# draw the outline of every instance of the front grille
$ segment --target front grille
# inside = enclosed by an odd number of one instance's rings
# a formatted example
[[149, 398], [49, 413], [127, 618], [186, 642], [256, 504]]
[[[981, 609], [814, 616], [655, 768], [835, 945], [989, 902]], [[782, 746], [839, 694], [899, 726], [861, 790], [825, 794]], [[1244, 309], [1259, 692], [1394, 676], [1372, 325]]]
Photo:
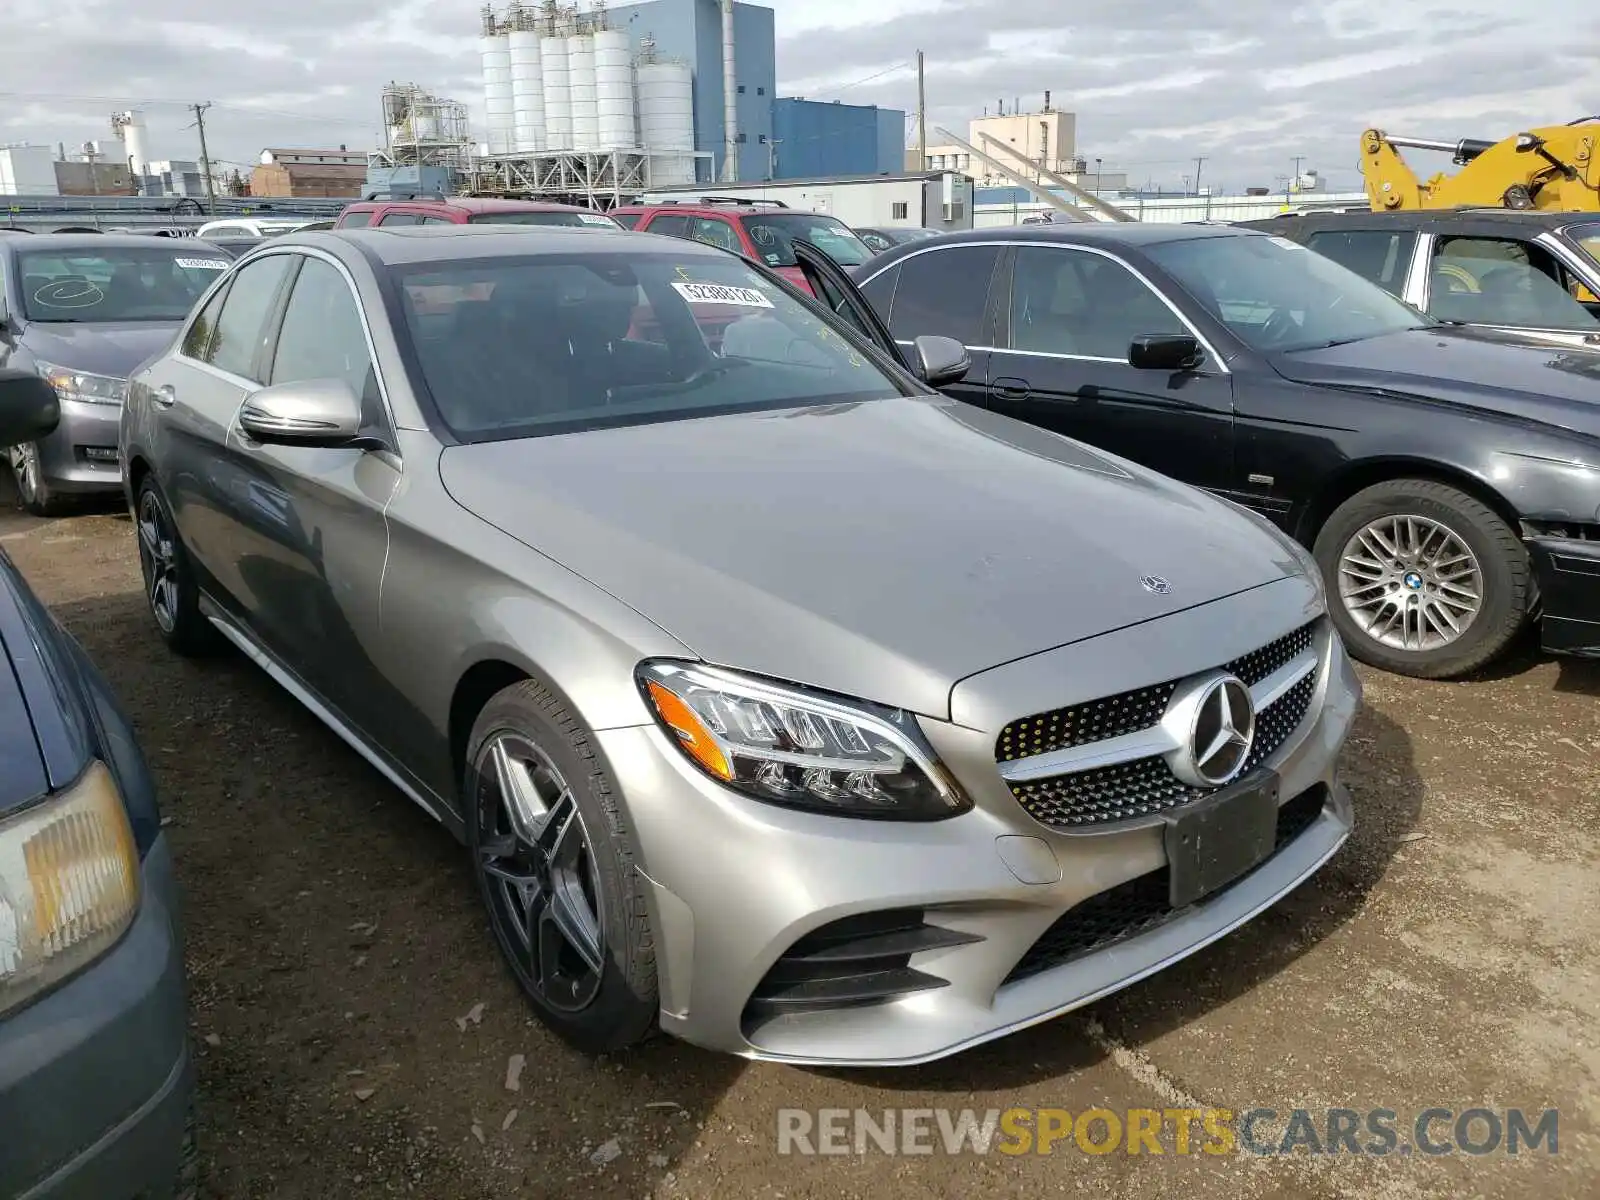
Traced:
[[915, 992], [948, 986], [948, 980], [908, 966], [912, 954], [981, 941], [980, 936], [927, 924], [921, 909], [898, 909], [846, 917], [820, 927], [796, 941], [765, 974], [746, 1005], [743, 1022], [748, 1029], [772, 1017], [882, 1003]]
[[[1085, 828], [1152, 815], [1190, 803], [1214, 790], [1193, 787], [1177, 779], [1161, 757], [1149, 757], [1037, 780], [1008, 783], [1013, 794], [1028, 814], [1045, 825], [1060, 828]], [[1179, 680], [1014, 721], [1001, 732], [996, 755], [999, 762], [1085, 744], [1144, 729], [1158, 723]], [[1304, 720], [1316, 689], [1317, 677], [1314, 672], [1256, 715], [1256, 735], [1245, 771], [1254, 769], [1277, 752]], [[1253, 687], [1312, 646], [1314, 621], [1222, 667]]]
[[[1013, 983], [1070, 962], [1152, 930], [1177, 917], [1200, 908], [1249, 878], [1248, 874], [1193, 905], [1178, 910], [1170, 907], [1168, 869], [1164, 866], [1080, 902], [1051, 925], [1009, 973], [1004, 983]], [[1274, 855], [1305, 832], [1323, 811], [1328, 790], [1319, 784], [1279, 806]]]

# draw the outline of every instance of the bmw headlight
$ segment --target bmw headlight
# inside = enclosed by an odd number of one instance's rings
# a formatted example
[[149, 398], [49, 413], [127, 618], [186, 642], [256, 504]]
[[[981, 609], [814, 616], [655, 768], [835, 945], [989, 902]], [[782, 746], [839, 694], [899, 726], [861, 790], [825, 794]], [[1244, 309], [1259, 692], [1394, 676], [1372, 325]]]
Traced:
[[640, 665], [638, 678], [648, 704], [682, 752], [706, 774], [744, 794], [769, 803], [849, 817], [896, 820], [939, 820], [970, 810], [971, 804], [925, 748], [910, 714], [766, 682], [723, 669], [694, 664], [657, 661]]
[[107, 767], [96, 760], [71, 787], [13, 815], [0, 818], [0, 1015], [83, 969], [116, 943], [133, 919], [140, 903], [140, 871], [138, 855], [122, 799]]
[[36, 364], [40, 372], [53, 386], [62, 400], [107, 405], [121, 405], [124, 401], [128, 382], [125, 378], [89, 373], [40, 361]]

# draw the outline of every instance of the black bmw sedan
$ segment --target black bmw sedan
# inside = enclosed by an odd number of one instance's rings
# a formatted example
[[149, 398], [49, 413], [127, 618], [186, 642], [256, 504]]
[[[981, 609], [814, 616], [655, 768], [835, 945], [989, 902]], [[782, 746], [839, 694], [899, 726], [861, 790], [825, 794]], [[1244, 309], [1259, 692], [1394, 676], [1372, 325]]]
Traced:
[[1432, 318], [1340, 265], [1286, 238], [1214, 224], [1082, 225], [977, 230], [889, 250], [861, 268], [853, 278], [900, 346], [923, 334], [952, 336], [969, 347], [972, 368], [950, 393], [1084, 441], [1235, 501], [1276, 523], [1313, 549], [1328, 582], [1334, 619], [1354, 656], [1391, 671], [1428, 678], [1456, 677], [1498, 658], [1527, 620], [1539, 620], [1544, 646], [1550, 651], [1600, 655], [1600, 353], [1548, 346]]

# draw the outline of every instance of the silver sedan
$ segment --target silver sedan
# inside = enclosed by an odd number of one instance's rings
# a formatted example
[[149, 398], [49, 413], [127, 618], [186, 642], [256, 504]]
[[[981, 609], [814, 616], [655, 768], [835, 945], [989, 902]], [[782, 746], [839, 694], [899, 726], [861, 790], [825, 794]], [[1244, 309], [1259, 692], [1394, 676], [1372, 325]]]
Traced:
[[498, 947], [540, 1018], [579, 1048], [603, 1053], [660, 1029], [723, 1052], [797, 1062], [908, 1063], [935, 1058], [1067, 1011], [1140, 979], [1238, 927], [1312, 874], [1349, 836], [1353, 812], [1335, 768], [1360, 692], [1305, 552], [1236, 507], [1080, 444], [930, 391], [967, 367], [959, 345], [920, 338], [909, 368], [884, 341], [829, 309], [860, 294], [824, 265], [826, 306], [759, 266], [710, 247], [626, 232], [468, 226], [285, 235], [243, 257], [202, 300], [171, 349], [133, 377], [120, 435], [127, 485], [155, 627], [177, 653], [200, 654], [226, 641], [245, 653], [468, 847]]

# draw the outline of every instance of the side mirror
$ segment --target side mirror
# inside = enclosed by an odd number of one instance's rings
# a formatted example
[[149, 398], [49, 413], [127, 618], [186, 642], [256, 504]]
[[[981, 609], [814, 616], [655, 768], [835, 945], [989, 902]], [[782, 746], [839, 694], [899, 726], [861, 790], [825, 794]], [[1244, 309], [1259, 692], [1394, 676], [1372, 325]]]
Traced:
[[965, 377], [971, 366], [970, 356], [963, 344], [949, 337], [925, 335], [914, 339], [914, 372], [920, 380], [932, 388], [956, 382]]
[[1203, 353], [1196, 338], [1189, 335], [1155, 335], [1135, 338], [1129, 347], [1128, 362], [1136, 369], [1174, 371], [1192, 370], [1203, 361]]
[[239, 414], [240, 427], [250, 436], [260, 442], [327, 447], [349, 445], [360, 436], [362, 417], [360, 402], [350, 387], [340, 380], [310, 380], [277, 385], [261, 389], [247, 399]]
[[59, 401], [55, 389], [43, 378], [31, 372], [13, 368], [0, 368], [0, 449], [41, 440], [55, 431], [60, 419]]

